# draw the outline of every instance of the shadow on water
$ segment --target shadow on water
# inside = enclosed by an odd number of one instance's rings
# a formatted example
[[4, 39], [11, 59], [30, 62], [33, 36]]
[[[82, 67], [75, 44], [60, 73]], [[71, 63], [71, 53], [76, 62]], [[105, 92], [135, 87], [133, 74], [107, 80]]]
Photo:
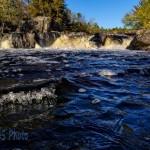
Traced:
[[[130, 51], [76, 51], [72, 52], [66, 51], [54, 51], [50, 50], [40, 51], [23, 51], [11, 50], [9, 51], [1, 51], [0, 54], [0, 127], [0, 149], [6, 150], [16, 148], [38, 150], [49, 149], [53, 150], [57, 149], [62, 150], [84, 150], [88, 149], [92, 150], [105, 149], [123, 150], [134, 149], [140, 150], [142, 149], [146, 150], [150, 149], [150, 127], [149, 123], [150, 117], [150, 70], [150, 52]], [[23, 140], [9, 139], [9, 134], [10, 130], [14, 130], [18, 132], [24, 132], [28, 133], [28, 140]], [[5, 140], [2, 140], [2, 133], [5, 129]]]

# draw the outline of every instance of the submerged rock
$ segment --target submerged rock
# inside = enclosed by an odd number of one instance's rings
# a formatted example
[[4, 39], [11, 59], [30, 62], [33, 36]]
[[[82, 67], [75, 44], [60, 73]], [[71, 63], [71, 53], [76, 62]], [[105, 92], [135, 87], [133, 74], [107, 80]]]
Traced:
[[97, 104], [101, 102], [99, 99], [96, 99], [92, 101], [92, 104]]
[[81, 87], [78, 91], [80, 92], [78, 93], [82, 93], [86, 92], [86, 90], [82, 88]]

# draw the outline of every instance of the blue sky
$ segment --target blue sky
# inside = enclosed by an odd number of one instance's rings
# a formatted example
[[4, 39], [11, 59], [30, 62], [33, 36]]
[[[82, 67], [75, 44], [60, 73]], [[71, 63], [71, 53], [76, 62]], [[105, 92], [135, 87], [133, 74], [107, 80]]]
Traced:
[[119, 27], [123, 27], [124, 26], [121, 21], [124, 15], [132, 10], [134, 5], [136, 5], [141, 1], [139, 0], [66, 0], [67, 7], [73, 11], [74, 12], [79, 12], [83, 14], [86, 20], [92, 19], [99, 24], [100, 27], [109, 28]]

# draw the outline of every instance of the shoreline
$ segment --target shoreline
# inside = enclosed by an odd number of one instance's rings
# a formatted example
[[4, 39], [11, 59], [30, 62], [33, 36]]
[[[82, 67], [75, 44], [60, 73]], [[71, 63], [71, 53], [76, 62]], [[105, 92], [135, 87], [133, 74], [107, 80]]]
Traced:
[[[26, 33], [22, 33], [21, 32], [22, 36], [17, 36], [21, 33], [7, 33], [2, 37], [0, 39], [0, 49], [35, 49], [33, 50], [40, 49], [67, 49], [65, 50], [72, 49], [86, 49], [90, 50], [95, 49], [103, 49], [107, 50], [118, 49], [122, 50], [126, 49], [133, 50], [137, 50], [150, 51], [150, 45], [149, 38], [148, 36], [148, 40], [146, 40], [145, 35], [140, 34], [135, 36], [121, 35], [112, 34], [110, 35], [102, 35], [102, 37], [100, 32], [94, 35], [88, 35], [80, 36], [76, 35], [76, 34], [71, 37], [67, 34], [63, 34], [59, 33], [60, 35], [59, 37], [55, 37], [57, 36], [53, 33], [41, 33], [39, 37], [38, 38], [36, 37], [31, 38], [25, 37]], [[41, 37], [41, 35], [47, 36], [46, 38]], [[97, 34], [101, 35], [97, 37]], [[31, 36], [32, 37], [32, 33]]]
[[[28, 49], [47, 48], [74, 49], [98, 49], [100, 48], [108, 50], [113, 49], [119, 49], [142, 50], [146, 50], [150, 51], [150, 31], [149, 29], [145, 30], [131, 30], [130, 32], [114, 33], [113, 34], [108, 32], [98, 32], [94, 34], [90, 34], [83, 32], [71, 32], [59, 31], [60, 26], [54, 30], [51, 29], [50, 23], [46, 17], [37, 17], [30, 21], [24, 22], [24, 24], [16, 29], [16, 31], [12, 32], [10, 31], [6, 33], [0, 33], [0, 48], [8, 49], [12, 48], [21, 49], [19, 48]], [[32, 28], [28, 28], [33, 24]], [[25, 31], [22, 29], [26, 29]]]
[[20, 49], [20, 48], [27, 49], [53, 48], [56, 49], [100, 49], [98, 48], [105, 49], [126, 49], [130, 44], [134, 38], [134, 36], [123, 35], [115, 34], [105, 34], [97, 33], [94, 35], [87, 35], [85, 34], [83, 35], [79, 33], [63, 34], [60, 32], [52, 32], [48, 33], [9, 33], [3, 34], [0, 39], [0, 48], [7, 49], [13, 48]]

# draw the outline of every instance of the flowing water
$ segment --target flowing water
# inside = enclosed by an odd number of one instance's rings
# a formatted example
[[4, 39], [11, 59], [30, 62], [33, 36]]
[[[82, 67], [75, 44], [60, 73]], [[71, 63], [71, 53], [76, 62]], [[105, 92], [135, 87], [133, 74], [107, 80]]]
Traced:
[[[113, 50], [109, 51], [103, 50], [92, 51], [86, 50], [79, 51], [75, 50], [70, 51], [58, 50], [1, 50], [0, 53], [0, 137], [0, 149], [4, 150], [16, 148], [38, 150], [44, 150], [48, 149], [53, 150], [88, 150], [111, 149], [126, 150], [131, 149], [142, 150], [146, 150], [150, 149], [150, 52], [120, 50]], [[28, 140], [10, 140], [8, 137], [2, 140], [2, 131], [13, 129], [19, 132], [23, 131], [28, 133]], [[5, 137], [9, 134], [7, 131]]]

